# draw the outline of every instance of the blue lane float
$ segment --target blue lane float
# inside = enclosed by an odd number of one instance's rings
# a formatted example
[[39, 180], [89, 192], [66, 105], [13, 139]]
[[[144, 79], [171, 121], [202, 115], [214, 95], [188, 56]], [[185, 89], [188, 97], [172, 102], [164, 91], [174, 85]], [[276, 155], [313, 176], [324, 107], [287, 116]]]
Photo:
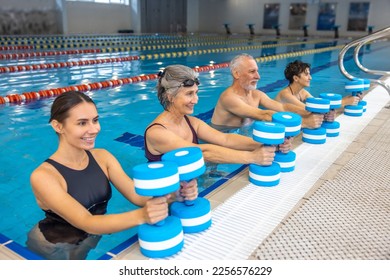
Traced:
[[[253, 128], [253, 139], [265, 145], [278, 145], [283, 143], [285, 139], [285, 126], [281, 124], [272, 122], [255, 121]], [[281, 169], [279, 164], [273, 161], [272, 164], [268, 166], [253, 164], [249, 164], [249, 181], [257, 186], [266, 187], [270, 187], [278, 185], [280, 181], [280, 177]]]
[[[338, 109], [342, 107], [342, 95], [333, 93], [322, 93], [318, 96], [320, 96], [320, 98], [328, 99], [330, 102], [330, 110], [334, 110]], [[322, 125], [322, 127], [326, 129], [326, 136], [329, 137], [335, 137], [339, 136], [340, 128], [340, 123], [336, 121], [328, 122], [330, 121], [324, 121]]]
[[[273, 114], [272, 118], [272, 122], [281, 124], [285, 126], [285, 138], [294, 137], [298, 135], [301, 131], [301, 127], [302, 119], [300, 115], [290, 112], [278, 112]], [[282, 172], [292, 172], [295, 168], [295, 164], [296, 156], [295, 152], [291, 151], [287, 153], [283, 153], [278, 150], [275, 154], [274, 162], [278, 163]]]
[[[141, 253], [147, 257], [156, 258], [168, 257], [178, 252], [183, 248], [184, 240], [183, 228], [179, 218], [173, 216], [170, 216], [156, 224], [143, 224], [138, 227], [138, 239]], [[138, 165], [133, 168], [133, 177], [136, 193], [143, 196], [162, 196], [176, 191], [180, 188], [179, 172], [177, 164], [172, 162], [164, 162], [159, 162], [147, 163]]]
[[[182, 224], [184, 233], [196, 233], [205, 230], [210, 227], [212, 223], [211, 214], [211, 206], [209, 200], [199, 197], [191, 201], [178, 202], [178, 201], [172, 203], [170, 209], [171, 215], [179, 218]], [[189, 181], [196, 178], [205, 172], [205, 165], [201, 149], [198, 147], [187, 147], [173, 150], [163, 155], [162, 161], [175, 162], [178, 166], [179, 175], [180, 181]]]

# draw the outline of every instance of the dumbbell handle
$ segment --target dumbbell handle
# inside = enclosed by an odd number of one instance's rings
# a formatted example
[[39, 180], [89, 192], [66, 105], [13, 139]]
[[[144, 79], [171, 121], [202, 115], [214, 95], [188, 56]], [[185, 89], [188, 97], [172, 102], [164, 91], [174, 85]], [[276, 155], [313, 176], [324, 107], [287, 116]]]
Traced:
[[[194, 205], [194, 200], [184, 200], [185, 205], [190, 206]], [[191, 181], [193, 179], [185, 181], [187, 182], [187, 183]]]

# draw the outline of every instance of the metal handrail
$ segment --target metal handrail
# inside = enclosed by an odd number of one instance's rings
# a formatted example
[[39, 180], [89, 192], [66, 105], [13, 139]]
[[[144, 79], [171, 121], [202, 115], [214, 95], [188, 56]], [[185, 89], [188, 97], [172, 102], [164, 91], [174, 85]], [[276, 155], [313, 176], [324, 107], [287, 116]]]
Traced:
[[[382, 39], [390, 34], [390, 26], [385, 28], [384, 28], [373, 33], [360, 38], [349, 43], [340, 51], [338, 61], [339, 67], [342, 74], [346, 77], [351, 80], [358, 78], [353, 76], [347, 72], [344, 66], [344, 58], [345, 54], [350, 48], [355, 47], [354, 56], [354, 60], [357, 66], [363, 71], [370, 74], [377, 75], [389, 75], [390, 73], [389, 71], [373, 70], [366, 68], [360, 63], [358, 55], [360, 50], [363, 45], [370, 43], [375, 40]], [[390, 96], [390, 86], [384, 82], [380, 80], [372, 79], [368, 79], [372, 82], [380, 85], [385, 88]]]

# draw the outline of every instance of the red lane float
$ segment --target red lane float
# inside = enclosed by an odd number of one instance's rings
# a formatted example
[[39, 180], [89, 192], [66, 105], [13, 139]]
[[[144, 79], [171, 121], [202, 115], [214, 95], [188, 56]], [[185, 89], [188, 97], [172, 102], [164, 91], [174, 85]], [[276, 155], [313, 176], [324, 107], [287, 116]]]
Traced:
[[[43, 98], [47, 97], [51, 97], [59, 95], [67, 91], [74, 90], [85, 92], [105, 88], [121, 86], [125, 84], [137, 83], [143, 81], [154, 80], [158, 78], [158, 74], [147, 74], [149, 75], [144, 75], [127, 78], [123, 78], [116, 80], [110, 80], [85, 84], [78, 85], [74, 85], [66, 87], [51, 89], [41, 90], [37, 92], [27, 92], [20, 94], [10, 94], [3, 97], [0, 96], [0, 104], [15, 103], [21, 103], [25, 101], [29, 101]], [[207, 66], [203, 66], [192, 68], [197, 72], [202, 72], [211, 71], [217, 69], [225, 68], [229, 67], [229, 63], [223, 63]]]
[[0, 46], [0, 51], [16, 50], [29, 49], [34, 49], [34, 46], [30, 46], [32, 45], [28, 46]]
[[83, 60], [70, 62], [50, 63], [39, 64], [29, 65], [10, 66], [0, 67], [0, 73], [15, 72], [31, 71], [32, 70], [47, 69], [60, 68], [80, 66], [100, 64], [106, 63], [121, 62], [138, 60], [141, 58], [138, 56], [127, 56], [129, 57], [111, 58], [101, 59], [87, 60]]
[[[6, 54], [0, 54], [0, 59], [4, 60], [11, 59], [29, 58], [32, 57], [45, 57], [49, 56], [66, 55], [80, 54], [95, 53], [101, 53], [103, 49], [84, 49], [82, 50], [74, 50], [54, 51], [36, 52], [26, 53]], [[2, 50], [1, 47], [0, 50]]]

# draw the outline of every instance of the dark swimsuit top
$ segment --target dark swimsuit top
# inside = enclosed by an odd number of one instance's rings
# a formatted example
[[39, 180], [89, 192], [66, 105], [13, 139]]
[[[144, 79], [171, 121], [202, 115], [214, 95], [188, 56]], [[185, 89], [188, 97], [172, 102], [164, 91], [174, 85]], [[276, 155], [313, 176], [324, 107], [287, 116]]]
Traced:
[[291, 87], [291, 85], [287, 86], [289, 87], [290, 91], [292, 94], [294, 96], [300, 101], [304, 103], [305, 103], [306, 100], [303, 100], [300, 94], [301, 93], [298, 93], [299, 97], [297, 97], [295, 96]]
[[[89, 151], [86, 151], [89, 159], [88, 166], [83, 170], [75, 170], [67, 167], [51, 159], [47, 159], [46, 161], [55, 167], [63, 177], [67, 184], [67, 192], [85, 207], [93, 215], [105, 214], [107, 210], [107, 204], [112, 195], [112, 190], [108, 179], [105, 174]], [[55, 244], [58, 243], [63, 243], [78, 244], [89, 236], [89, 234], [71, 225], [61, 217], [50, 210], [44, 210], [46, 217], [39, 222], [39, 228], [46, 239], [48, 241]]]
[[[159, 125], [163, 127], [164, 127], [162, 124], [158, 123], [154, 123], [147, 127], [144, 133], [144, 138], [145, 156], [149, 162], [160, 161], [163, 155], [155, 155], [150, 152], [147, 146], [146, 139], [146, 134], [148, 129], [155, 125]], [[199, 141], [196, 133], [193, 127], [190, 122], [189, 118], [186, 116], [184, 116], [185, 119], [187, 123], [188, 124], [193, 136], [192, 143], [197, 144], [199, 144]]]
[[[75, 170], [67, 167], [51, 159], [47, 159], [46, 161], [55, 167], [65, 180], [67, 184], [67, 192], [75, 199], [79, 202], [93, 214], [101, 214], [102, 211], [106, 212], [107, 201], [112, 197], [112, 190], [109, 181], [105, 174], [89, 151], [86, 151], [89, 159], [88, 166], [83, 170]], [[47, 209], [46, 214], [55, 214]]]

